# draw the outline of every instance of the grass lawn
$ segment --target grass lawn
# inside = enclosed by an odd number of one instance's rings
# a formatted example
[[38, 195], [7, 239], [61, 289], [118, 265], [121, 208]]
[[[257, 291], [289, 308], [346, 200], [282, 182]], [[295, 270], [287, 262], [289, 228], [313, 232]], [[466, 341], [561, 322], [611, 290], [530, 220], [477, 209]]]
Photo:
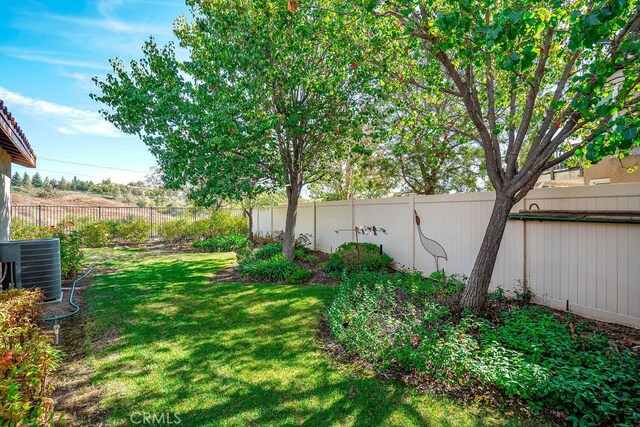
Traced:
[[[88, 294], [89, 332], [94, 337], [115, 332], [116, 339], [111, 345], [96, 352], [89, 360], [95, 373], [92, 381], [101, 390], [100, 409], [108, 414], [108, 425], [131, 425], [130, 414], [139, 412], [156, 413], [177, 413], [183, 426], [234, 425], [389, 425], [522, 425], [522, 420], [505, 417], [493, 410], [456, 404], [448, 399], [418, 392], [410, 386], [377, 377], [371, 372], [339, 362], [324, 354], [316, 335], [319, 317], [336, 291], [335, 287], [229, 284], [211, 283], [209, 279], [216, 271], [234, 262], [233, 254], [163, 254], [101, 249], [87, 251], [87, 264], [100, 266], [105, 273], [94, 278]], [[523, 421], [534, 426], [536, 420]]]

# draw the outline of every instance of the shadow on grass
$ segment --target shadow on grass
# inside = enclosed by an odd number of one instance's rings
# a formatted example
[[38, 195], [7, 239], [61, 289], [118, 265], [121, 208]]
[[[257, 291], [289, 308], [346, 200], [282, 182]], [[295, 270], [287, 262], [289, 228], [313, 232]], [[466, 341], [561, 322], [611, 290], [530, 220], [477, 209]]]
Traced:
[[139, 412], [179, 414], [183, 425], [367, 425], [463, 425], [505, 424], [511, 421], [475, 407], [465, 408], [445, 399], [419, 393], [410, 387], [375, 377], [372, 373], [341, 364], [325, 356], [317, 343], [315, 332], [320, 314], [337, 290], [333, 287], [226, 284], [210, 283], [208, 276], [229, 264], [229, 257], [206, 254], [138, 256], [131, 262], [122, 254], [108, 262], [122, 271], [98, 277], [91, 293], [94, 333], [116, 326], [120, 332], [116, 343], [95, 356], [96, 375], [92, 380], [104, 386], [103, 409], [110, 414], [109, 423], [115, 425], [130, 425], [130, 414]]

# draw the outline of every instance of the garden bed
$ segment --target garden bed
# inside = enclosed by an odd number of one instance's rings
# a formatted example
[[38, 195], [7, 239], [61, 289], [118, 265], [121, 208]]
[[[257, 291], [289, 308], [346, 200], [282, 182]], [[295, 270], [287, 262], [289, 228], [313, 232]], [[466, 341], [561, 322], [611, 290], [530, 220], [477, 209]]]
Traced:
[[[329, 259], [329, 255], [322, 252], [308, 250], [307, 254], [318, 258], [318, 262], [314, 263], [310, 263], [297, 258], [292, 262], [299, 267], [310, 271], [313, 273], [308, 280], [300, 285], [324, 285], [335, 286], [339, 285], [339, 281], [325, 272], [322, 267], [323, 263]], [[248, 283], [261, 283], [265, 280], [253, 279], [245, 277], [239, 273], [237, 265], [235, 265], [222, 270], [211, 277], [211, 281], [215, 283], [237, 283], [241, 282]]]
[[579, 425], [611, 424], [632, 425], [640, 421], [640, 360], [639, 331], [616, 325], [610, 325], [542, 307], [528, 304], [527, 293], [516, 294], [516, 299], [507, 298], [500, 289], [492, 294], [483, 313], [477, 314], [459, 310], [456, 303], [463, 286], [458, 280], [434, 280], [415, 274], [366, 273], [361, 280], [356, 274], [346, 278], [337, 296], [327, 311], [327, 321], [334, 339], [350, 353], [373, 366], [382, 374], [407, 377], [409, 382], [428, 385], [453, 396], [486, 400], [495, 405], [528, 406], [533, 413], [547, 413]]

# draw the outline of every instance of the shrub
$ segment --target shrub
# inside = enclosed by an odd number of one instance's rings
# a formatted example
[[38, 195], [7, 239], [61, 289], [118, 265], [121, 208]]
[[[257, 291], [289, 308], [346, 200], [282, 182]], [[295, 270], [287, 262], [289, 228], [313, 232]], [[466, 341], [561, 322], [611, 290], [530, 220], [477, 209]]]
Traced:
[[[282, 243], [284, 239], [284, 231], [280, 230], [275, 230], [277, 231], [262, 233], [257, 233], [253, 236], [256, 243], [261, 244]], [[308, 233], [301, 233], [295, 240], [295, 246], [299, 248], [306, 248], [312, 245], [312, 235]]]
[[255, 257], [249, 258], [239, 264], [238, 268], [238, 272], [243, 276], [250, 279], [276, 283], [300, 283], [307, 280], [311, 277], [312, 273], [287, 260], [280, 254], [267, 259], [256, 259]]
[[199, 240], [193, 243], [194, 248], [202, 249], [209, 252], [245, 252], [249, 250], [250, 246], [250, 241], [246, 235], [234, 234], [229, 234], [202, 240]]
[[113, 237], [119, 239], [125, 243], [138, 243], [147, 241], [150, 237], [151, 227], [146, 221], [135, 219], [129, 219], [124, 221], [113, 221], [111, 225], [111, 233]]
[[12, 238], [15, 240], [26, 240], [48, 238], [60, 238], [61, 269], [62, 279], [69, 279], [75, 276], [81, 267], [83, 255], [81, 251], [82, 241], [80, 235], [77, 231], [73, 230], [67, 234], [63, 229], [57, 228], [28, 226], [24, 226], [23, 222], [17, 219], [12, 222]]
[[254, 239], [256, 243], [260, 244], [264, 244], [266, 245], [274, 243], [283, 243], [284, 233], [283, 231], [275, 230], [277, 231], [262, 233], [258, 233], [254, 234]]
[[416, 274], [400, 273], [391, 275], [365, 271], [361, 281], [358, 274], [347, 275], [335, 299], [327, 310], [327, 320], [333, 336], [348, 350], [383, 368], [391, 367], [440, 379], [456, 384], [490, 384], [504, 391], [507, 396], [523, 398], [535, 412], [547, 408], [559, 411], [574, 425], [613, 424], [635, 425], [640, 419], [640, 385], [638, 381], [639, 359], [628, 350], [608, 341], [604, 336], [591, 333], [583, 326], [570, 320], [560, 322], [548, 308], [529, 306], [512, 306], [493, 322], [469, 313], [454, 315], [451, 309], [437, 301], [442, 297], [460, 291], [458, 280], [425, 279]]
[[257, 260], [267, 260], [274, 257], [274, 256], [281, 255], [283, 250], [282, 243], [272, 243], [256, 250], [253, 255]]
[[308, 233], [302, 233], [298, 235], [298, 236], [295, 240], [295, 246], [299, 248], [307, 248], [312, 245], [312, 235]]
[[112, 226], [110, 221], [99, 221], [90, 223], [78, 228], [78, 234], [83, 245], [92, 248], [98, 248], [107, 246], [111, 242], [112, 236]]
[[215, 237], [231, 234], [248, 234], [248, 225], [246, 219], [243, 217], [232, 216], [228, 211], [216, 211], [210, 218], [190, 222], [184, 219], [173, 220], [160, 223], [158, 227], [158, 233], [161, 238], [170, 243], [175, 243]]
[[158, 235], [165, 241], [171, 243], [175, 243], [186, 240], [188, 224], [187, 220], [171, 220], [163, 222], [158, 225]]
[[240, 234], [244, 235], [248, 234], [248, 223], [245, 217], [241, 216], [233, 216], [230, 212], [223, 210], [219, 210], [212, 215], [209, 221], [210, 221], [213, 233], [212, 236], [218, 236], [228, 234]]
[[210, 219], [201, 219], [190, 223], [184, 228], [183, 235], [183, 240], [189, 241], [202, 238], [210, 238], [216, 235], [213, 229], [213, 225]]
[[51, 227], [44, 227], [32, 226], [26, 225], [21, 218], [13, 218], [11, 225], [11, 235], [12, 239], [17, 240], [26, 240], [46, 238], [52, 238], [54, 231]]
[[[385, 271], [391, 264], [394, 260], [386, 254], [380, 254], [380, 247], [371, 243], [360, 243], [350, 242], [342, 245], [333, 253], [323, 267], [326, 272], [335, 276], [339, 276], [345, 272], [356, 271], [360, 269], [360, 262], [362, 265], [362, 269], [369, 271]], [[357, 253], [359, 248], [360, 255]]]
[[63, 279], [71, 279], [77, 274], [82, 266], [83, 254], [81, 250], [81, 239], [76, 231], [71, 231], [68, 235], [61, 231], [57, 231], [56, 235], [54, 236], [60, 238], [61, 263], [61, 271]]
[[47, 380], [48, 376], [55, 368], [60, 355], [52, 346], [50, 337], [46, 336], [37, 325], [40, 315], [40, 302], [44, 299], [40, 290], [14, 290], [0, 292], [0, 351], [0, 417], [3, 425], [29, 425], [50, 426], [53, 418], [53, 401], [50, 397], [53, 389]]
[[304, 268], [298, 268], [287, 278], [286, 282], [292, 284], [299, 284], [307, 282], [314, 273]]

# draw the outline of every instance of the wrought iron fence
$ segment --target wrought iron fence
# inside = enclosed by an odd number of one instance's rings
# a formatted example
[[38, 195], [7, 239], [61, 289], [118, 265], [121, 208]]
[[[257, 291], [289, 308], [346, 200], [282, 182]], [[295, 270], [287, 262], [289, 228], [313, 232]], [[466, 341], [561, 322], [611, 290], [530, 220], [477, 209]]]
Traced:
[[[181, 219], [189, 223], [210, 217], [214, 213], [213, 209], [196, 207], [122, 207], [100, 206], [58, 206], [36, 205], [11, 205], [11, 212], [12, 220], [20, 220], [25, 226], [58, 227], [64, 228], [80, 223], [93, 222], [105, 220], [115, 220], [119, 221], [134, 220], [144, 221], [149, 224], [152, 238], [157, 236], [158, 225], [167, 221]], [[239, 209], [224, 209], [233, 216], [243, 216], [243, 211]]]

